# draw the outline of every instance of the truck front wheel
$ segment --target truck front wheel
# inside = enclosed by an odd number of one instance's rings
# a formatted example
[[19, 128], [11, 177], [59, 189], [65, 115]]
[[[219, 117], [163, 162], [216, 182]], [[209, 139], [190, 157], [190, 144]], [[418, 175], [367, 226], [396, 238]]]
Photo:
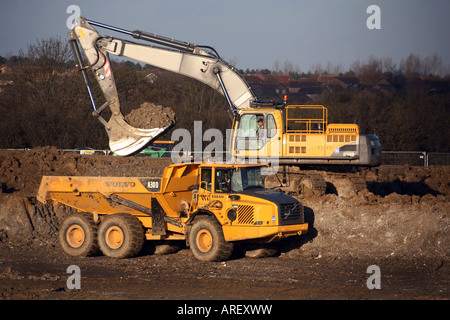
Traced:
[[78, 213], [69, 215], [61, 224], [59, 234], [59, 241], [64, 252], [72, 256], [91, 256], [96, 254], [99, 252], [99, 248], [97, 240], [97, 226], [94, 221], [92, 213], [83, 212], [85, 213]]
[[139, 219], [129, 214], [112, 214], [105, 217], [100, 226], [98, 234], [98, 240], [100, 248], [104, 255], [116, 258], [128, 258], [137, 255], [142, 249], [145, 238], [144, 229]]
[[195, 220], [193, 225], [189, 233], [189, 244], [192, 252], [197, 259], [203, 261], [221, 261], [229, 258], [233, 250], [233, 244], [225, 241], [222, 229], [218, 222], [211, 217], [203, 217]]

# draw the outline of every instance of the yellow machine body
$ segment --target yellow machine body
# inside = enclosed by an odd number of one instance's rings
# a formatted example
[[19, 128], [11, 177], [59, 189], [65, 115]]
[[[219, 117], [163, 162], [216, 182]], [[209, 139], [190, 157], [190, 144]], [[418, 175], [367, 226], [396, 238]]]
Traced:
[[[233, 126], [233, 137], [230, 149], [236, 158], [266, 159], [272, 162], [276, 161], [281, 164], [306, 164], [310, 165], [321, 164], [345, 164], [371, 166], [378, 166], [381, 162], [381, 150], [378, 138], [373, 135], [361, 135], [357, 124], [328, 124], [328, 109], [321, 105], [293, 105], [280, 108], [268, 107], [249, 108], [240, 110]], [[259, 128], [258, 121], [262, 120], [263, 125]]]

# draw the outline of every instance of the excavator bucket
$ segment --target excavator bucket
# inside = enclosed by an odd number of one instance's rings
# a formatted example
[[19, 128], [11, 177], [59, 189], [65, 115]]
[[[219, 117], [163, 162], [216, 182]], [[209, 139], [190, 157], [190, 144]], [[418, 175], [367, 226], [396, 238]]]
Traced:
[[[111, 151], [120, 156], [124, 156], [132, 154], [141, 149], [165, 130], [168, 126], [141, 129], [131, 126], [124, 118], [120, 110], [120, 105], [115, 82], [108, 54], [97, 41], [102, 38], [93, 27], [89, 24], [85, 18], [81, 17], [78, 21], [72, 28], [69, 37], [74, 55], [78, 63], [78, 67], [88, 91], [94, 110], [93, 115], [105, 126], [109, 139], [109, 143]], [[106, 101], [101, 107], [97, 108], [90, 85], [89, 79], [86, 70], [91, 69], [104, 95]], [[112, 114], [109, 120], [105, 120], [100, 113], [108, 106]], [[81, 52], [80, 46], [89, 65], [85, 66]]]
[[123, 156], [129, 155], [141, 149], [146, 145], [154, 138], [163, 132], [168, 127], [147, 129], [138, 129], [130, 125], [126, 122], [121, 114], [117, 115], [113, 115], [105, 125], [109, 139], [109, 144], [110, 148], [116, 155]]

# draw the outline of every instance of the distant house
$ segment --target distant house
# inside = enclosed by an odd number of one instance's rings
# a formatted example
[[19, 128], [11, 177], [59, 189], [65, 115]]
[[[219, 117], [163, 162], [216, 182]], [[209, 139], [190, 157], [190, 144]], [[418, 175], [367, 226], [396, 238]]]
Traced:
[[281, 83], [279, 84], [275, 87], [275, 93], [278, 94], [282, 95], [287, 94], [289, 89], [288, 90], [288, 86], [285, 85]]
[[6, 65], [1, 65], [0, 68], [0, 74], [6, 74], [10, 73], [10, 67], [9, 67]]
[[382, 79], [380, 80], [371, 88], [375, 89], [388, 92], [391, 91], [392, 87], [389, 82], [385, 79]]
[[334, 79], [339, 77], [339, 75], [319, 75], [317, 78], [317, 80], [318, 82], [324, 84], [322, 83], [327, 83]]
[[356, 90], [358, 90], [360, 85], [359, 79], [356, 77], [349, 77], [341, 76], [343, 77], [338, 77], [337, 79], [346, 85], [347, 89]]
[[275, 94], [276, 95], [283, 95], [289, 93], [289, 84], [292, 79], [289, 75], [264, 74], [258, 74], [254, 75], [252, 74], [243, 75], [250, 86], [251, 86], [255, 93], [267, 98], [271, 97]]
[[340, 78], [334, 78], [332, 79], [326, 83], [324, 85], [331, 88], [337, 88], [345, 90], [348, 88], [347, 84], [343, 82]]
[[428, 93], [441, 93], [448, 92], [450, 89], [450, 82], [449, 80], [445, 80], [437, 77], [419, 77], [419, 80], [423, 82], [424, 85], [428, 91]]
[[390, 86], [390, 84], [386, 79], [383, 79], [379, 80], [376, 84], [376, 85], [389, 86]]
[[314, 100], [309, 95], [302, 93], [300, 93], [296, 95], [291, 97], [295, 102], [295, 103], [302, 104], [307, 104]]
[[331, 75], [333, 76], [321, 77], [320, 82], [318, 78], [318, 82], [319, 82], [323, 85], [332, 88], [336, 91], [340, 88], [344, 90], [358, 90], [359, 88], [359, 82], [358, 78], [354, 77], [350, 77], [338, 76]]
[[416, 94], [420, 93], [424, 94], [427, 93], [429, 94], [438, 93], [436, 94], [448, 92], [450, 89], [450, 81], [448, 80], [442, 79], [438, 77], [418, 77], [411, 81], [410, 81], [405, 84], [405, 91], [412, 94]]
[[11, 78], [11, 68], [6, 65], [1, 65], [0, 68], [0, 93], [4, 91], [4, 89], [7, 85], [11, 85], [14, 83], [12, 79]]
[[248, 84], [253, 85], [260, 85], [264, 83], [264, 76], [261, 74], [245, 74], [244, 77], [248, 83]]
[[286, 85], [284, 86], [288, 86], [290, 81], [293, 79], [288, 75], [284, 75], [272, 74], [266, 76], [267, 80], [277, 82], [275, 83]]
[[340, 82], [334, 83], [330, 81], [330, 82], [323, 85], [323, 89], [324, 87], [329, 93], [346, 91], [347, 89], [347, 87]]
[[[325, 87], [323, 86], [315, 85], [317, 86], [310, 85], [312, 86], [304, 86], [300, 88], [290, 88], [290, 93], [288, 96], [288, 101], [295, 103], [303, 104], [315, 101], [321, 97], [322, 97], [325, 92], [327, 91]], [[297, 91], [295, 92], [292, 91]]]

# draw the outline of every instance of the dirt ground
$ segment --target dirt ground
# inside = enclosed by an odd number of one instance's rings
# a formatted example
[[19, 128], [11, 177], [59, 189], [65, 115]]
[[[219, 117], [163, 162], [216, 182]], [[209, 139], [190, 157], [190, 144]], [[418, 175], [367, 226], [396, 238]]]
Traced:
[[[189, 250], [181, 244], [180, 251], [166, 255], [155, 254], [155, 246], [148, 241], [140, 255], [134, 258], [118, 260], [102, 256], [78, 258], [65, 255], [58, 244], [57, 235], [60, 222], [71, 210], [61, 205], [52, 204], [42, 205], [35, 198], [42, 175], [84, 175], [157, 176], [170, 161], [143, 157], [120, 157], [63, 153], [48, 147], [24, 151], [0, 151], [0, 299], [25, 299], [30, 300], [77, 299], [172, 299], [179, 300], [250, 299], [287, 300], [310, 299], [449, 299], [450, 253], [449, 215], [450, 167], [433, 167], [385, 166], [365, 172], [367, 189], [355, 193], [348, 180], [327, 175], [327, 194], [320, 196], [298, 196], [306, 207], [306, 218], [311, 229], [307, 235], [284, 240], [279, 254], [274, 258], [255, 259], [247, 258], [238, 250], [226, 262], [202, 262], [195, 259]], [[70, 274], [66, 271], [71, 264], [80, 267], [81, 289], [69, 289]], [[380, 267], [380, 289], [368, 289], [367, 281], [372, 275], [367, 268], [373, 265]]]

